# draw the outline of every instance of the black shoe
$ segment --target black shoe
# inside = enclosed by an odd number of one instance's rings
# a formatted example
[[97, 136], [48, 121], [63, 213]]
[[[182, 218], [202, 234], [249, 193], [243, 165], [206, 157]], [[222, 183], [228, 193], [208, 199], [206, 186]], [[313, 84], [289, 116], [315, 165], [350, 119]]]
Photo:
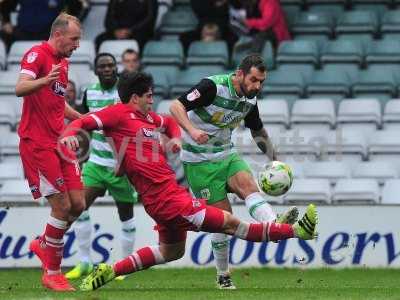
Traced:
[[216, 283], [218, 288], [221, 289], [236, 289], [235, 285], [234, 285], [230, 276], [231, 275], [217, 275]]

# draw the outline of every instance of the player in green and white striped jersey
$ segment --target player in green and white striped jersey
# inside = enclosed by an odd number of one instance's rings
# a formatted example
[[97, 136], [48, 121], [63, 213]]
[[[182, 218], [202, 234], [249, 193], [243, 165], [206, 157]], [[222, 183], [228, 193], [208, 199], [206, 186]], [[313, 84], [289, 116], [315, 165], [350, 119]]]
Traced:
[[[298, 213], [297, 208], [292, 207], [278, 219], [271, 206], [260, 192], [248, 165], [239, 155], [231, 140], [232, 131], [244, 120], [244, 124], [249, 129], [259, 148], [272, 160], [276, 159], [273, 146], [259, 116], [256, 96], [259, 92], [266, 77], [266, 69], [263, 59], [258, 55], [249, 55], [243, 59], [235, 73], [211, 76], [202, 80], [195, 86], [177, 99], [172, 102], [170, 111], [184, 130], [181, 157], [184, 165], [185, 175], [192, 191], [197, 198], [206, 198], [209, 205], [213, 205], [227, 211], [233, 212], [227, 196], [228, 191], [236, 193], [240, 198], [244, 200], [251, 216], [258, 221], [263, 222], [295, 223]], [[213, 251], [217, 268], [217, 284], [219, 288], [228, 289], [235, 288], [230, 277], [228, 264], [229, 252], [229, 242], [227, 234], [214, 233], [211, 238]]]
[[[93, 132], [91, 140], [91, 146], [89, 158], [83, 168], [83, 179], [85, 190], [86, 209], [81, 215], [75, 223], [75, 232], [79, 247], [80, 263], [65, 275], [69, 279], [75, 279], [88, 274], [93, 270], [93, 264], [90, 257], [91, 239], [92, 224], [91, 224], [88, 209], [95, 199], [104, 195], [107, 190], [114, 199], [118, 210], [119, 217], [122, 223], [121, 241], [122, 249], [122, 257], [126, 257], [132, 253], [134, 244], [136, 227], [133, 211], [133, 206], [137, 199], [137, 194], [132, 186], [126, 176], [117, 177], [114, 172], [116, 164], [113, 151], [103, 135], [103, 131], [99, 130]], [[83, 102], [83, 108], [84, 112], [95, 112], [120, 101], [117, 89], [117, 66], [115, 57], [108, 53], [101, 53], [96, 56], [95, 63], [95, 73], [100, 81], [87, 88], [84, 95]]]

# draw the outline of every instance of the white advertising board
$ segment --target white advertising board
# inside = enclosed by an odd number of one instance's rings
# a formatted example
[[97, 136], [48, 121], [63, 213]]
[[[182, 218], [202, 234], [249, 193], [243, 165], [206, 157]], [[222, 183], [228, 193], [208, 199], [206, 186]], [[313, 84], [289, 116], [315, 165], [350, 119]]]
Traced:
[[[230, 258], [231, 264], [236, 267], [246, 266], [321, 267], [400, 267], [400, 206], [324, 206], [318, 208], [320, 220], [318, 240], [312, 241], [301, 241], [294, 239], [277, 243], [254, 243], [239, 240], [235, 238], [231, 239]], [[49, 207], [12, 207], [8, 209], [0, 208], [0, 267], [28, 267], [39, 266], [39, 260], [28, 251], [29, 241], [41, 233], [48, 218]], [[110, 262], [120, 258], [119, 245], [120, 225], [115, 206], [95, 206], [90, 209], [93, 228], [92, 257], [96, 264], [103, 261]], [[213, 266], [213, 259], [210, 247], [209, 235], [204, 233], [189, 233], [187, 242], [186, 255], [181, 259], [167, 265], [180, 267], [193, 266]], [[135, 214], [137, 222], [136, 248], [157, 243], [157, 232], [153, 230], [154, 222], [147, 215], [142, 206], [135, 206]], [[72, 228], [65, 236], [65, 246], [63, 266], [72, 266], [78, 261], [77, 248], [77, 242]], [[242, 206], [234, 206], [234, 213], [243, 219], [250, 220], [246, 208]], [[275, 206], [276, 211], [281, 212], [287, 208], [283, 206]], [[304, 213], [305, 207], [299, 207], [300, 211]]]

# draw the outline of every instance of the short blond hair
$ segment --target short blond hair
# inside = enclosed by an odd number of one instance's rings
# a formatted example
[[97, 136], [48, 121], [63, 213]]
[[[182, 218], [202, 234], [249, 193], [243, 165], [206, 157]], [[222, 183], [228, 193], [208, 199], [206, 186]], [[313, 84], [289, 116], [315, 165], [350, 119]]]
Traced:
[[61, 31], [65, 31], [68, 27], [69, 23], [72, 22], [76, 23], [80, 28], [81, 25], [79, 19], [76, 17], [63, 12], [64, 13], [60, 13], [53, 22], [51, 27], [50, 36], [54, 36], [53, 35], [57, 30]]

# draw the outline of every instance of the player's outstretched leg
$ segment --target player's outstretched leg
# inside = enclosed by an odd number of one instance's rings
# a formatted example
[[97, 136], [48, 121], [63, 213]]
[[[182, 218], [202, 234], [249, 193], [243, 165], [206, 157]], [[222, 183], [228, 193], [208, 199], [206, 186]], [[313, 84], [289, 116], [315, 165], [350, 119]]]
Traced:
[[294, 206], [290, 206], [289, 209], [282, 214], [278, 215], [276, 219], [276, 222], [282, 224], [293, 224], [297, 221], [299, 213], [298, 208]]

